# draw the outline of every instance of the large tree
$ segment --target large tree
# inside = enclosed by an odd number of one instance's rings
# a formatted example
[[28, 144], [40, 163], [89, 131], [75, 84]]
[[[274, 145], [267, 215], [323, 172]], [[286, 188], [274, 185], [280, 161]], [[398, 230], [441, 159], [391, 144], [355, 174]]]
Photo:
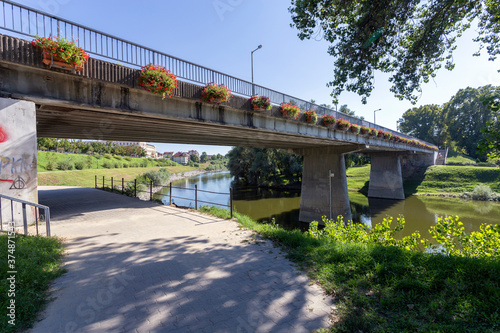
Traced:
[[486, 156], [477, 152], [477, 148], [480, 141], [485, 138], [485, 134], [481, 130], [487, 126], [487, 123], [492, 121], [494, 114], [490, 107], [484, 104], [483, 100], [500, 95], [500, 87], [495, 87], [488, 85], [478, 88], [467, 88], [459, 90], [451, 99], [449, 102], [444, 104], [443, 109], [444, 120], [448, 127], [449, 138], [465, 150], [466, 153], [470, 156], [484, 160]]
[[483, 104], [487, 107], [493, 112], [490, 121], [487, 122], [486, 128], [482, 129], [484, 136], [481, 140], [478, 145], [478, 153], [483, 154], [488, 152], [487, 156], [491, 158], [500, 158], [500, 91], [498, 94], [489, 96], [489, 97], [483, 99]]
[[452, 53], [456, 46], [456, 38], [469, 28], [473, 19], [478, 21], [477, 34], [475, 41], [479, 42], [478, 53], [481, 48], [485, 47], [492, 61], [500, 52], [500, 0], [293, 0], [289, 10], [292, 15], [293, 24], [299, 31], [299, 39], [315, 37], [319, 31], [326, 40], [332, 44], [327, 52], [335, 58], [334, 79], [328, 84], [333, 88], [332, 95], [335, 101], [342, 91], [347, 90], [360, 94], [364, 103], [373, 89], [374, 74], [376, 70], [392, 74], [389, 80], [393, 83], [391, 90], [398, 98], [416, 102], [422, 82], [428, 82], [443, 65], [450, 71], [454, 67]]
[[399, 120], [399, 130], [404, 133], [439, 146], [443, 146], [446, 139], [446, 127], [442, 113], [442, 107], [438, 105], [433, 104], [431, 105], [425, 105], [418, 107], [412, 108], [406, 111]]

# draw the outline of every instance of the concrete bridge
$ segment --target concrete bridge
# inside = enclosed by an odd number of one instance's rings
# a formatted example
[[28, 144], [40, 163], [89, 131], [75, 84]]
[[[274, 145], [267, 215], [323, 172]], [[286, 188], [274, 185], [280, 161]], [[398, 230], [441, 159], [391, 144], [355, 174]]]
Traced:
[[[28, 41], [0, 34], [0, 124], [8, 139], [23, 123], [25, 143], [23, 156], [19, 155], [20, 142], [0, 141], [0, 155], [4, 158], [30, 159], [30, 177], [36, 193], [36, 137], [49, 137], [98, 140], [116, 140], [280, 148], [288, 149], [304, 156], [300, 217], [302, 221], [320, 220], [322, 215], [331, 216], [343, 215], [347, 219], [351, 218], [343, 154], [354, 152], [369, 154], [372, 162], [369, 192], [370, 197], [404, 199], [401, 159], [409, 166], [434, 164], [436, 154], [432, 149], [412, 146], [403, 143], [341, 131], [315, 124], [281, 118], [278, 105], [265, 112], [252, 112], [247, 97], [233, 96], [228, 103], [217, 105], [201, 102], [201, 85], [180, 81], [174, 97], [163, 99], [146, 91], [137, 85], [138, 70], [91, 57], [81, 73], [75, 74], [67, 71], [51, 68], [42, 63], [40, 51]], [[10, 175], [4, 167], [0, 178], [14, 179], [19, 169], [12, 168]], [[352, 122], [373, 127], [379, 127], [360, 119], [344, 116]], [[0, 182], [0, 192], [13, 196], [12, 189]], [[26, 189], [16, 189], [16, 196], [21, 196]]]

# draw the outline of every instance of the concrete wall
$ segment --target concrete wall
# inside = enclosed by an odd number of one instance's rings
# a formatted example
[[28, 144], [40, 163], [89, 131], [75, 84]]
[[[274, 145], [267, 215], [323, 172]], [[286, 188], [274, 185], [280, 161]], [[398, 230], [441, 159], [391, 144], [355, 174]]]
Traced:
[[390, 152], [385, 153], [377, 153], [371, 154], [371, 164], [370, 179], [368, 197], [391, 199], [405, 199], [403, 187], [403, 183], [400, 158], [399, 154]]
[[[36, 119], [35, 104], [31, 102], [0, 98], [0, 193], [8, 196], [13, 197], [31, 202], [38, 203], [37, 182], [37, 161], [36, 138]], [[5, 228], [5, 223], [11, 220], [11, 209], [10, 202], [4, 199], [2, 202], [2, 216]], [[22, 226], [22, 217], [21, 204], [14, 203], [14, 220], [18, 226]], [[28, 214], [29, 222], [34, 221], [34, 212], [32, 208], [28, 208]]]

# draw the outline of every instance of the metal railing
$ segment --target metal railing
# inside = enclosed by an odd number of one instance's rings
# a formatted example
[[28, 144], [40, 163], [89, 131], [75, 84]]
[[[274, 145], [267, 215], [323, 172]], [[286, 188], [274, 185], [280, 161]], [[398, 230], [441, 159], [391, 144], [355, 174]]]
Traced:
[[365, 126], [392, 133], [412, 140], [412, 137], [375, 124], [365, 120], [345, 114], [329, 108], [258, 85], [235, 77], [170, 55], [91, 28], [8, 0], [0, 0], [0, 29], [21, 35], [33, 37], [37, 35], [50, 36], [60, 36], [66, 39], [74, 40], [76, 44], [87, 52], [100, 58], [109, 59], [135, 67], [139, 67], [149, 64], [155, 64], [163, 66], [172, 72], [180, 79], [185, 81], [204, 85], [210, 83], [223, 84], [232, 90], [234, 94], [250, 97], [254, 90], [256, 95], [267, 96], [275, 105], [292, 102], [305, 110], [313, 109], [320, 115], [330, 114], [337, 118], [345, 119], [354, 124]]
[[0, 228], [2, 231], [4, 230], [3, 225], [4, 221], [3, 216], [2, 199], [10, 200], [11, 221], [9, 223], [15, 223], [14, 218], [14, 202], [21, 204], [22, 210], [23, 220], [24, 234], [27, 235], [28, 233], [28, 225], [27, 206], [32, 206], [35, 210], [35, 216], [36, 232], [37, 236], [39, 233], [38, 226], [39, 228], [40, 209], [43, 209], [45, 213], [44, 217], [46, 225], [46, 235], [50, 237], [50, 207], [34, 203], [0, 194]]
[[[160, 198], [156, 200], [165, 204], [162, 199], [167, 196], [169, 197], [169, 205], [175, 202], [171, 199], [179, 199], [186, 200], [190, 202], [194, 202], [194, 209], [198, 210], [198, 203], [225, 207], [229, 208], [231, 219], [233, 216], [233, 192], [231, 187], [228, 192], [217, 192], [205, 190], [200, 190], [197, 185], [193, 188], [173, 186], [171, 182], [166, 186], [154, 184], [152, 181], [148, 182], [137, 182], [137, 180], [127, 181], [123, 178], [116, 179], [113, 177], [107, 178], [103, 175], [102, 179], [97, 177], [97, 174], [95, 177], [95, 188], [98, 189], [108, 190], [133, 197], [140, 197], [143, 193], [142, 197], [149, 197], [150, 202], [151, 201], [155, 200], [155, 196]], [[205, 200], [200, 200], [198, 194], [199, 192], [208, 194], [229, 196], [229, 204], [225, 204], [220, 202], [213, 202]], [[173, 195], [173, 189], [177, 189], [185, 191], [192, 191], [193, 195], [188, 197], [176, 196]], [[164, 193], [164, 188], [168, 188], [168, 194]], [[176, 205], [180, 207], [184, 206]]]

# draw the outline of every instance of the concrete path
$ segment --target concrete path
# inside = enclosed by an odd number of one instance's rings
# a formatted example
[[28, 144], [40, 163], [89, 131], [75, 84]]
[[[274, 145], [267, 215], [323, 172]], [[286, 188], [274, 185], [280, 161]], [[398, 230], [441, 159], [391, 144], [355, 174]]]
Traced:
[[52, 212], [52, 233], [66, 239], [65, 267], [69, 271], [55, 282], [51, 302], [30, 332], [286, 332], [310, 332], [318, 328], [329, 326], [332, 301], [287, 259], [270, 242], [257, 239], [251, 231], [241, 229], [237, 223], [123, 196], [87, 188], [40, 187], [40, 203], [50, 205]]

